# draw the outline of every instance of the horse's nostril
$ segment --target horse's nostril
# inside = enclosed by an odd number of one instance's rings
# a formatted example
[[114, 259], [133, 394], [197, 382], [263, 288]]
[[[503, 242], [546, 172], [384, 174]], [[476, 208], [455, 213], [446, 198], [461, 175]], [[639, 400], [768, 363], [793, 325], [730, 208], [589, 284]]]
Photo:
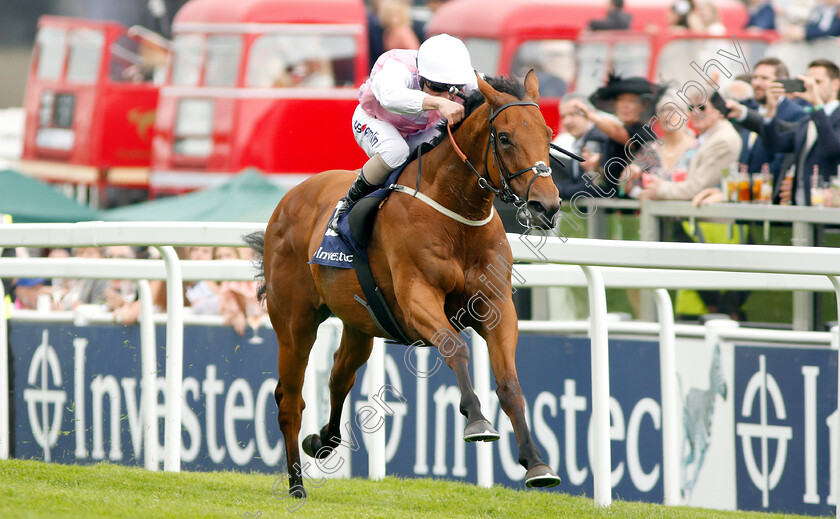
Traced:
[[548, 212], [544, 204], [539, 201], [533, 200], [528, 202], [528, 206], [530, 210], [534, 213], [539, 214], [545, 214]]
[[531, 225], [539, 229], [551, 229], [554, 225], [557, 208], [548, 208], [543, 202], [536, 200], [530, 200], [527, 205], [530, 214], [533, 220]]

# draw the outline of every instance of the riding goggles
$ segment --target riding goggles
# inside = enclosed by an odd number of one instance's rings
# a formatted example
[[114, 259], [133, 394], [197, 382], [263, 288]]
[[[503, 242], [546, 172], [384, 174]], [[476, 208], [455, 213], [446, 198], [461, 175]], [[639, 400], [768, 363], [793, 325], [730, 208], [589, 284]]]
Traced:
[[432, 91], [436, 93], [449, 92], [452, 87], [455, 87], [458, 91], [462, 90], [465, 85], [463, 84], [459, 84], [453, 85], [431, 81], [425, 78], [421, 77], [421, 81]]

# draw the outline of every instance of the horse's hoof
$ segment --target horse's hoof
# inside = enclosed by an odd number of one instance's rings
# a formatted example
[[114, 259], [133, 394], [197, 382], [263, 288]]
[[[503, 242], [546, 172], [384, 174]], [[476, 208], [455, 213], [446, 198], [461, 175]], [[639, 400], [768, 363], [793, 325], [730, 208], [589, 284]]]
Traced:
[[562, 480], [550, 469], [550, 467], [544, 464], [540, 464], [533, 467], [527, 471], [525, 485], [529, 488], [538, 488], [558, 486]]
[[302, 445], [303, 451], [310, 457], [318, 459], [323, 459], [327, 457], [333, 449], [325, 448], [324, 447], [318, 434], [310, 434], [303, 440]]
[[483, 441], [487, 442], [499, 440], [500, 435], [487, 420], [481, 419], [471, 423], [466, 426], [464, 432], [464, 440], [467, 442]]
[[296, 498], [303, 499], [307, 499], [307, 493], [303, 485], [296, 485], [291, 487], [289, 491], [289, 496]]

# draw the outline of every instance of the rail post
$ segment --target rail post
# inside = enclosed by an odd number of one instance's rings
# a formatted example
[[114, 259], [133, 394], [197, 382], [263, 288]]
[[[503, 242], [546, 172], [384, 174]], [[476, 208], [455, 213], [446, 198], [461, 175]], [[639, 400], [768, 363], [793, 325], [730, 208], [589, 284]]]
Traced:
[[141, 390], [142, 428], [144, 460], [144, 467], [149, 470], [155, 471], [159, 470], [159, 455], [158, 451], [159, 439], [157, 413], [156, 407], [157, 401], [157, 371], [155, 326], [152, 313], [153, 309], [152, 298], [149, 282], [145, 280], [138, 280], [137, 285], [141, 309], [140, 320], [141, 358]]
[[[834, 276], [828, 276], [834, 288], [836, 299], [838, 306], [838, 317], [840, 320], [840, 277]], [[840, 343], [838, 325], [832, 328], [831, 344], [837, 351], [840, 357]], [[840, 408], [840, 359], [838, 359], [838, 393], [837, 398], [838, 408]], [[840, 496], [840, 477], [835, 479], [835, 487], [832, 489], [835, 496]], [[836, 519], [840, 519], [840, 499], [838, 499], [835, 510], [835, 515]], [[840, 427], [835, 427], [835, 440], [840, 446]], [[840, 473], [840, 460], [836, 458], [831, 462], [836, 465], [835, 474]], [[840, 421], [840, 412], [838, 412], [838, 418]]]
[[[369, 386], [368, 403], [374, 410], [379, 406], [375, 398], [380, 390], [385, 384], [385, 356], [384, 339], [378, 337], [374, 338], [372, 351], [367, 365]], [[383, 417], [383, 425], [370, 434], [369, 467], [369, 480], [379, 480], [385, 477], [386, 471], [386, 435]]]
[[10, 453], [10, 448], [9, 444], [10, 440], [9, 403], [12, 394], [5, 389], [9, 387], [8, 331], [7, 324], [7, 319], [6, 296], [4, 286], [0, 283], [0, 324], [0, 389], [0, 431], [0, 459], [9, 459]]
[[659, 335], [660, 341], [660, 366], [663, 446], [663, 471], [664, 505], [680, 505], [680, 466], [679, 423], [679, 404], [677, 400], [677, 382], [674, 317], [672, 301], [666, 289], [655, 289], [654, 294], [660, 327]]
[[180, 261], [173, 246], [157, 246], [166, 266], [167, 311], [165, 375], [166, 379], [164, 446], [164, 470], [170, 472], [180, 472], [180, 467], [182, 414], [183, 358], [183, 285]]
[[609, 362], [606, 295], [602, 272], [597, 267], [582, 266], [588, 285], [590, 313], [591, 368], [592, 390], [592, 419], [594, 426], [594, 449], [593, 458], [594, 499], [596, 506], [605, 507], [611, 505], [611, 466], [610, 425]]
[[[472, 360], [474, 375], [474, 389], [484, 413], [492, 423], [493, 418], [490, 413], [491, 407], [491, 372], [489, 355], [486, 342], [476, 331], [472, 329]], [[488, 489], [493, 485], [494, 473], [492, 442], [475, 442], [477, 459], [476, 469], [477, 473], [477, 485]]]

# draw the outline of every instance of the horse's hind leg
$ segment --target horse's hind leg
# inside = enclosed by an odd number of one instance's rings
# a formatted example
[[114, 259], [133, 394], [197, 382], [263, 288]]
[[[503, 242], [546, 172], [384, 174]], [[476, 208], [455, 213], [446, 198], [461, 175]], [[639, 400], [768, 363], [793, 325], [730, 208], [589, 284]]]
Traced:
[[278, 341], [278, 383], [274, 393], [278, 409], [278, 421], [285, 441], [289, 479], [290, 495], [303, 498], [307, 496], [304, 488], [298, 443], [302, 414], [305, 404], [301, 394], [309, 355], [315, 339], [318, 323], [317, 317], [313, 311], [312, 314], [295, 317], [286, 315], [279, 319], [271, 318]]
[[371, 353], [373, 341], [371, 336], [345, 325], [342, 334], [340, 345], [334, 356], [334, 361], [329, 382], [331, 398], [331, 410], [328, 424], [323, 427], [319, 434], [311, 434], [304, 439], [303, 448], [307, 455], [317, 459], [325, 459], [341, 442], [341, 418], [343, 406], [347, 395], [355, 383], [356, 372], [368, 359]]

